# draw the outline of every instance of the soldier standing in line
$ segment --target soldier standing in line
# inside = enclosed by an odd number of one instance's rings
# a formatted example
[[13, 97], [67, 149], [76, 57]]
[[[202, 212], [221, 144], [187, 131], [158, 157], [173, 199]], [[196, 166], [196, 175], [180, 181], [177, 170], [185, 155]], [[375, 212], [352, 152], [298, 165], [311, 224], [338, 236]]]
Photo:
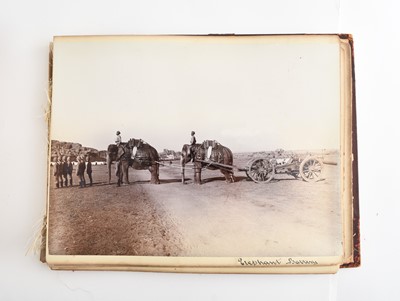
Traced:
[[86, 186], [84, 173], [86, 168], [85, 161], [82, 157], [79, 157], [78, 161], [77, 176], [78, 176], [80, 180], [79, 185], [80, 183], [80, 188], [82, 188]]
[[70, 158], [68, 155], [67, 160], [67, 178], [69, 178], [69, 183], [72, 188], [73, 185], [72, 175], [73, 171], [73, 165], [71, 161], [70, 162]]
[[68, 171], [68, 164], [67, 164], [65, 156], [63, 156], [62, 159], [62, 175], [64, 182], [65, 187], [68, 187], [68, 181], [67, 177]]
[[90, 186], [94, 185], [93, 184], [92, 175], [92, 165], [90, 156], [87, 157], [87, 162], [86, 171], [88, 175], [90, 182]]
[[[62, 175], [62, 171], [61, 158], [59, 157], [57, 157], [57, 161], [54, 166], [54, 174], [56, 185], [57, 188], [62, 187], [63, 187]], [[61, 182], [60, 180], [61, 177]]]

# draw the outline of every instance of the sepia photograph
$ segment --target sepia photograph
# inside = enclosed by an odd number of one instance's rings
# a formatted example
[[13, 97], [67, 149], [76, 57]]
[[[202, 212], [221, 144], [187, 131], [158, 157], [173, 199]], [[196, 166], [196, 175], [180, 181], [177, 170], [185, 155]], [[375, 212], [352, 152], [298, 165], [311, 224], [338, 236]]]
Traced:
[[225, 301], [254, 300], [306, 301], [359, 300], [398, 300], [396, 274], [400, 265], [396, 258], [400, 248], [395, 232], [400, 226], [400, 204], [394, 165], [382, 162], [399, 147], [400, 90], [397, 86], [400, 63], [400, 2], [322, 1], [135, 1], [23, 1], [5, 1], [1, 11], [0, 126], [2, 167], [0, 197], [2, 205], [1, 231], [2, 251], [0, 300], [83, 300], [212, 300]]
[[338, 35], [304, 36], [172, 36], [55, 37], [52, 50], [52, 101], [50, 130], [48, 195], [48, 255], [87, 255], [189, 257], [236, 257], [243, 266], [243, 257], [318, 257], [343, 255], [343, 216], [341, 192], [341, 85], [340, 44]]

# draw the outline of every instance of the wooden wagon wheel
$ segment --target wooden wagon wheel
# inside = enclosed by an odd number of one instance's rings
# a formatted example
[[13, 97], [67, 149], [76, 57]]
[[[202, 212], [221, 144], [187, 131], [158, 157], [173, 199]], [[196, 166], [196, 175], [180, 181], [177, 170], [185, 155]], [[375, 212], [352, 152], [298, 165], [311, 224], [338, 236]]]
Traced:
[[307, 157], [301, 162], [299, 170], [301, 176], [305, 181], [310, 182], [315, 182], [321, 179], [323, 165], [322, 161], [315, 157]]
[[257, 183], [267, 183], [273, 179], [275, 172], [274, 164], [273, 166], [267, 159], [258, 158], [260, 159], [256, 159], [249, 162], [248, 165], [246, 172], [247, 176]]

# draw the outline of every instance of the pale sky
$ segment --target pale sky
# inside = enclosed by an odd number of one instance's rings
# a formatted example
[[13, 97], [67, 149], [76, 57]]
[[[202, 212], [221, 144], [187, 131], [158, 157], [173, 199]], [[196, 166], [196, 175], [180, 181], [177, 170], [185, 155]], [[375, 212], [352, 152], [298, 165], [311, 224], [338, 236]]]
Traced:
[[74, 142], [101, 150], [114, 142], [116, 130], [121, 131], [123, 141], [133, 138], [141, 138], [161, 151], [165, 148], [177, 150], [190, 141], [190, 131], [195, 130], [198, 143], [208, 139], [216, 140], [227, 146], [234, 152], [271, 150], [282, 148], [287, 150], [304, 149], [339, 149], [340, 135], [340, 54], [339, 41], [337, 36], [227, 37], [130, 37], [55, 38], [54, 46], [53, 93], [51, 128], [51, 139]]

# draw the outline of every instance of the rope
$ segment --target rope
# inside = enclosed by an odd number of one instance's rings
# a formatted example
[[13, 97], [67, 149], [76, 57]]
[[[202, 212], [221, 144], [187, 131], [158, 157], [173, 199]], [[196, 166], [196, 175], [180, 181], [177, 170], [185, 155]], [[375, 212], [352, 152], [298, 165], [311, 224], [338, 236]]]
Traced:
[[214, 162], [209, 162], [211, 163], [207, 164], [207, 166], [201, 168], [204, 169], [205, 169], [212, 165], [213, 165]]
[[[158, 161], [154, 161], [160, 165], [167, 167], [173, 168], [182, 169], [182, 166], [181, 165], [173, 164], [166, 164], [162, 162]], [[191, 165], [193, 167], [185, 167], [188, 165], [185, 165], [184, 169], [194, 169], [194, 167], [195, 166]]]
[[[167, 167], [173, 168], [182, 169], [182, 167], [181, 165], [173, 164], [166, 164], [162, 162], [158, 161], [154, 161], [160, 165]], [[232, 169], [219, 166], [218, 167], [218, 163], [216, 163], [216, 167], [217, 167], [222, 170], [228, 171], [232, 171]], [[211, 160], [211, 162], [201, 168], [202, 170], [206, 169], [210, 166], [214, 165], [215, 162], [212, 162]], [[186, 164], [184, 168], [185, 170], [188, 169], [194, 169], [194, 165], [189, 165], [192, 167], [185, 167], [188, 165]]]

